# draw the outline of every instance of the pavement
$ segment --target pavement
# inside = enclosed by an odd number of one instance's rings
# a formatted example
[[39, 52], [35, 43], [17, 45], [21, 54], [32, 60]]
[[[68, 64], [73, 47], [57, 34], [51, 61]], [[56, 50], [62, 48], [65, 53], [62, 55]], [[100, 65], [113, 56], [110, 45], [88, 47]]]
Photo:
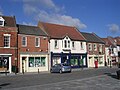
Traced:
[[[38, 74], [51, 73], [48, 71], [43, 71], [41, 72], [31, 72], [19, 73], [12, 73], [14, 72], [10, 73], [0, 72], [0, 77], [5, 76], [10, 76], [21, 75], [25, 75]], [[72, 69], [72, 72], [76, 71], [85, 70], [93, 69], [97, 69], [110, 68], [108, 67], [102, 67], [96, 68], [90, 67], [92, 68], [82, 68]], [[111, 68], [119, 68], [115, 66], [114, 66]]]

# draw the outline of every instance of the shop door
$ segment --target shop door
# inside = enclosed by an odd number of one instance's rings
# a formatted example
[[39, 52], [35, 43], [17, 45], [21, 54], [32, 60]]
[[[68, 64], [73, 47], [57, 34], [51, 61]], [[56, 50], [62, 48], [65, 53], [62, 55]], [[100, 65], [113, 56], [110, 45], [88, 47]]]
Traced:
[[23, 57], [22, 60], [22, 72], [27, 72], [27, 66], [26, 61], [26, 57]]

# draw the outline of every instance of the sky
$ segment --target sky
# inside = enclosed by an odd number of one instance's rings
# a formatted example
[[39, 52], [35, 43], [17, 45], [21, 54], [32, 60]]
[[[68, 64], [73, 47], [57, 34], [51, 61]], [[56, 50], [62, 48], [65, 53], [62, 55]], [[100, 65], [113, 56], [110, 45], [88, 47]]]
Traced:
[[37, 25], [39, 21], [53, 23], [57, 24], [61, 24], [71, 26], [75, 26], [79, 30], [82, 32], [94, 33], [100, 37], [105, 38], [103, 37], [111, 36], [113, 37], [120, 36], [120, 0], [1, 0], [0, 3], [0, 15], [10, 16], [14, 16], [16, 17], [16, 21], [18, 24], [33, 25]]

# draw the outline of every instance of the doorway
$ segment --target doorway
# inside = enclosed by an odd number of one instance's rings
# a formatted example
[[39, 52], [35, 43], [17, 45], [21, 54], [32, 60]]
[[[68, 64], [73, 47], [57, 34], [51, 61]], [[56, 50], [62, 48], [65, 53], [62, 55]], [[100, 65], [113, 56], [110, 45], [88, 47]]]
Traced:
[[25, 72], [27, 72], [27, 68], [26, 57], [22, 57], [22, 70], [23, 74]]

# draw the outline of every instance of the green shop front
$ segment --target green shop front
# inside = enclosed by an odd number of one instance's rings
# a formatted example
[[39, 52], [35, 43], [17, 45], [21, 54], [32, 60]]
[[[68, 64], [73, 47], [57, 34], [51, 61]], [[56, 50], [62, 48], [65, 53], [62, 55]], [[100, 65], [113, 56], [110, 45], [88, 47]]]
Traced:
[[87, 67], [87, 54], [85, 53], [86, 54], [82, 53], [62, 53], [64, 52], [59, 53], [55, 53], [51, 52], [51, 66], [55, 65], [53, 64], [61, 63], [65, 63], [70, 64], [72, 68], [83, 68]]

